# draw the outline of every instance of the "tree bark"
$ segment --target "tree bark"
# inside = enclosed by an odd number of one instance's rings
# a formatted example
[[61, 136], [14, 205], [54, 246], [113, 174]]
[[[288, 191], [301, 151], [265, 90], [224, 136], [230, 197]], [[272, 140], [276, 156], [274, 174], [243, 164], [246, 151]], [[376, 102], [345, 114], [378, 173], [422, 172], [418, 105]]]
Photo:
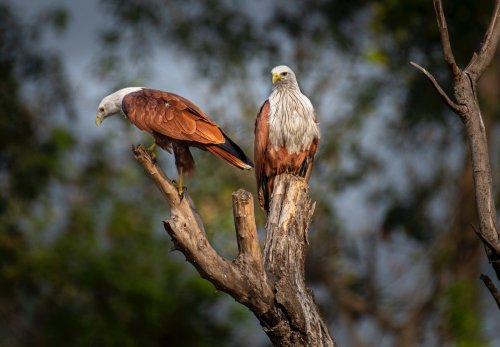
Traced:
[[314, 205], [309, 198], [307, 183], [301, 178], [289, 175], [281, 175], [276, 178], [274, 192], [266, 226], [266, 236], [263, 255], [260, 246], [255, 223], [253, 198], [251, 194], [241, 189], [233, 194], [233, 210], [239, 253], [235, 259], [229, 260], [222, 257], [213, 249], [208, 240], [201, 220], [187, 192], [182, 200], [175, 187], [142, 146], [132, 148], [136, 159], [141, 164], [160, 190], [171, 209], [171, 218], [164, 222], [165, 229], [171, 237], [176, 249], [180, 250], [203, 278], [211, 282], [216, 288], [229, 294], [237, 301], [246, 306], [253, 312], [271, 341], [276, 346], [336, 346], [332, 338], [315, 302], [313, 294], [306, 286], [304, 278], [304, 264], [308, 240], [307, 235], [314, 209]]
[[476, 86], [479, 79], [493, 58], [500, 38], [500, 0], [496, 0], [492, 16], [483, 41], [478, 52], [474, 53], [468, 65], [464, 70], [460, 69], [456, 63], [451, 46], [444, 12], [441, 0], [434, 0], [434, 5], [443, 51], [444, 58], [449, 67], [453, 77], [452, 85], [456, 102], [452, 100], [443, 90], [433, 76], [426, 70], [414, 62], [410, 63], [419, 69], [427, 76], [438, 93], [444, 101], [460, 118], [464, 124], [470, 147], [475, 191], [476, 207], [479, 220], [479, 228], [478, 235], [485, 245], [488, 257], [500, 281], [500, 235], [496, 225], [497, 215], [492, 191], [492, 180], [486, 132], [476, 94]]

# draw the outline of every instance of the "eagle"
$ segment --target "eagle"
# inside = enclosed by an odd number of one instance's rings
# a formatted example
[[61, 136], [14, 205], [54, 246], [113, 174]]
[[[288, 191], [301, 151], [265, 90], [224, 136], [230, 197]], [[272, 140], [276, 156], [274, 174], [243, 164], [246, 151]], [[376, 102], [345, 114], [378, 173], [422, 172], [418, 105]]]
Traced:
[[191, 101], [181, 96], [169, 92], [141, 87], [127, 87], [119, 90], [103, 98], [99, 105], [96, 121], [98, 127], [105, 118], [120, 113], [138, 128], [151, 134], [155, 138], [152, 146], [147, 148], [156, 159], [155, 150], [157, 145], [167, 151], [174, 154], [176, 167], [179, 175], [178, 189], [179, 195], [183, 197], [182, 175], [190, 175], [194, 172], [195, 164], [189, 148], [194, 147], [210, 152], [235, 167], [240, 169], [249, 170], [253, 168], [253, 163], [236, 143], [230, 139], [218, 125], [205, 113]]
[[320, 133], [313, 106], [309, 99], [301, 92], [294, 72], [287, 66], [282, 65], [272, 68], [272, 90], [270, 95], [260, 108], [255, 124], [255, 136], [254, 151], [255, 171], [260, 207], [269, 212], [269, 205], [272, 195], [275, 176], [283, 173], [287, 173], [303, 177], [308, 181], [310, 177], [315, 154], [319, 145]]

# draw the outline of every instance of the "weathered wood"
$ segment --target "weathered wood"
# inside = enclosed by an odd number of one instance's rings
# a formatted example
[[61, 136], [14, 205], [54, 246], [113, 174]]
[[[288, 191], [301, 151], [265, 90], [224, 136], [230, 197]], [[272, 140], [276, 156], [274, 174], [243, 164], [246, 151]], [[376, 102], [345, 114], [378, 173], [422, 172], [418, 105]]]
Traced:
[[149, 152], [142, 146], [132, 148], [136, 159], [141, 164], [153, 180], [170, 206], [171, 210], [171, 218], [164, 222], [165, 229], [168, 231], [176, 248], [185, 255], [187, 260], [195, 266], [203, 277], [210, 280], [218, 289], [226, 291], [232, 291], [236, 290], [233, 278], [239, 275], [237, 269], [227, 260], [219, 256], [210, 244], [206, 236], [201, 219], [195, 209], [192, 201], [186, 193], [183, 199], [180, 199], [177, 188], [167, 177], [163, 171], [154, 161], [151, 157]]
[[311, 221], [315, 204], [309, 199], [307, 183], [301, 178], [295, 176], [281, 175], [276, 178], [266, 229], [266, 239], [264, 251], [264, 266], [272, 284], [276, 305], [279, 309], [280, 320], [288, 323], [292, 329], [285, 332], [290, 336], [282, 336], [282, 331], [273, 331], [274, 327], [270, 329], [265, 329], [272, 340], [285, 340], [287, 344], [278, 344], [285, 346], [333, 346], [334, 344], [329, 335], [328, 329], [320, 314], [311, 291], [307, 289], [304, 279], [304, 264], [308, 242], [308, 228]]
[[251, 194], [241, 189], [233, 194], [233, 210], [239, 253], [233, 261], [222, 257], [212, 248], [206, 236], [201, 219], [187, 193], [179, 200], [177, 189], [141, 145], [132, 149], [135, 157], [156, 184], [171, 208], [171, 218], [163, 223], [175, 246], [197, 270], [201, 276], [213, 283], [216, 288], [229, 294], [237, 301], [248, 307], [255, 315], [272, 342], [275, 346], [336, 346], [314, 300], [312, 292], [306, 287], [304, 275], [304, 265], [306, 253], [308, 228], [314, 211], [314, 205], [308, 195], [308, 187], [304, 179], [289, 175], [277, 176], [266, 228], [266, 238], [263, 255], [260, 246], [255, 222], [253, 198]]

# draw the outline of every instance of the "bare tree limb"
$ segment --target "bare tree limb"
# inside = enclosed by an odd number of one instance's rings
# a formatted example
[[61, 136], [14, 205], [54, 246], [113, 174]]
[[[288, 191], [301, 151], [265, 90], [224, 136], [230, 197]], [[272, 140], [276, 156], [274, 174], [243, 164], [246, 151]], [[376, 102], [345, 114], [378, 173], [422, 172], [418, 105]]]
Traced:
[[211, 247], [204, 231], [200, 217], [194, 208], [192, 201], [186, 192], [184, 199], [180, 199], [177, 189], [173, 183], [167, 178], [163, 171], [153, 160], [145, 148], [141, 146], [133, 148], [134, 155], [136, 159], [144, 168], [151, 177], [171, 207], [171, 219], [163, 224], [171, 236], [175, 246], [178, 249], [186, 256], [187, 260], [194, 264], [203, 277], [210, 280], [219, 289], [225, 291], [235, 291], [235, 284], [238, 277], [236, 270], [229, 261], [219, 256], [215, 250]]
[[212, 248], [206, 236], [202, 222], [189, 196], [185, 194], [184, 199], [179, 199], [176, 188], [142, 146], [133, 148], [134, 156], [159, 188], [171, 209], [171, 218], [163, 223], [176, 247], [197, 270], [201, 276], [211, 282], [217, 288], [231, 295], [235, 300], [248, 307], [256, 316], [273, 344], [277, 346], [336, 346], [322, 318], [311, 291], [306, 287], [304, 277], [304, 266], [308, 229], [314, 209], [314, 204], [309, 200], [307, 183], [301, 178], [289, 175], [277, 176], [266, 228], [266, 241], [263, 255], [260, 246], [255, 223], [253, 198], [251, 194], [241, 189], [233, 194], [233, 209], [239, 254], [233, 261], [223, 258]]
[[237, 237], [239, 253], [239, 256], [247, 256], [254, 260], [256, 263], [260, 263], [258, 268], [262, 268], [262, 254], [257, 233], [254, 214], [253, 198], [250, 193], [241, 189], [234, 193], [233, 194], [233, 207], [235, 226], [237, 233]]
[[433, 0], [437, 20], [440, 34], [440, 37], [443, 49], [444, 58], [448, 65], [455, 79], [459, 78], [461, 74], [461, 70], [457, 65], [455, 61], [454, 55], [452, 51], [446, 20], [443, 9], [442, 2], [441, 0]]
[[492, 295], [499, 309], [500, 309], [500, 293], [492, 281], [487, 275], [481, 273], [480, 278], [484, 283]]
[[478, 54], [474, 53], [465, 71], [471, 78], [476, 83], [486, 68], [491, 62], [495, 54], [498, 45], [500, 34], [500, 0], [496, 0], [494, 10], [487, 30]]
[[441, 87], [432, 74], [427, 71], [426, 69], [414, 62], [410, 61], [410, 64], [421, 71], [430, 81], [432, 84], [434, 88], [441, 97], [446, 104], [455, 112], [458, 114], [462, 114], [464, 111], [463, 107], [462, 107], [451, 100], [444, 90]]
[[466, 70], [462, 72], [456, 64], [451, 48], [447, 26], [441, 0], [433, 1], [443, 49], [443, 57], [452, 71], [454, 96], [460, 109], [450, 106], [449, 98], [445, 98], [441, 88], [437, 88], [437, 83], [433, 82], [435, 88], [444, 100], [446, 104], [452, 108], [460, 117], [465, 126], [466, 133], [469, 140], [471, 154], [477, 212], [479, 220], [479, 230], [480, 238], [486, 245], [487, 255], [499, 279], [500, 279], [500, 235], [496, 224], [497, 218], [495, 205], [492, 192], [492, 177], [486, 132], [476, 94], [476, 82], [492, 60], [498, 45], [500, 37], [500, 0], [497, 0], [479, 54], [474, 53]]

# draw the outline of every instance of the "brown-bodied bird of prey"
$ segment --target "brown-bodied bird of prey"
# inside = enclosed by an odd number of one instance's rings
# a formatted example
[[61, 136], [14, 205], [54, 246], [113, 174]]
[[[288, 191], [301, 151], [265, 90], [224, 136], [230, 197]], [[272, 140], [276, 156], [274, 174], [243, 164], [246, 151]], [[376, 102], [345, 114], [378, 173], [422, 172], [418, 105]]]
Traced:
[[261, 107], [256, 119], [255, 128], [255, 143], [254, 152], [255, 170], [259, 200], [261, 207], [268, 211], [273, 189], [274, 177], [282, 173], [288, 173], [304, 177], [308, 181], [311, 173], [314, 156], [318, 146], [320, 135], [314, 109], [309, 99], [301, 92], [294, 72], [287, 66], [281, 65], [272, 69], [272, 92], [268, 98]]
[[178, 189], [181, 196], [183, 191], [182, 180], [183, 174], [188, 175], [194, 172], [195, 163], [188, 147], [196, 147], [210, 152], [232, 165], [241, 169], [251, 169], [254, 165], [238, 145], [230, 139], [214, 121], [192, 102], [178, 95], [167, 92], [139, 87], [129, 87], [117, 91], [103, 98], [99, 105], [98, 113], [96, 119], [96, 125], [99, 126], [104, 119], [115, 114], [122, 114], [133, 124], [141, 130], [149, 132], [154, 137], [155, 143], [149, 149], [154, 154], [154, 150], [157, 145], [169, 152], [173, 151], [175, 158], [175, 162], [179, 175]]

